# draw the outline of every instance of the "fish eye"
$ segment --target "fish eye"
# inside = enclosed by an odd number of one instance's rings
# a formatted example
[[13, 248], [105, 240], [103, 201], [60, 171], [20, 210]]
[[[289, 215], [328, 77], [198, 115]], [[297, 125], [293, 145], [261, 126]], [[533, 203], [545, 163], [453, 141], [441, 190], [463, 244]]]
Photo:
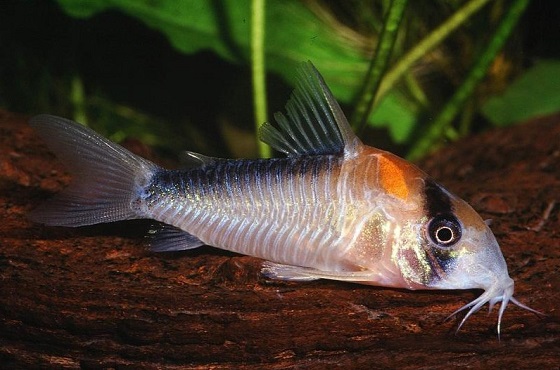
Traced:
[[461, 226], [457, 218], [452, 215], [440, 215], [433, 218], [428, 225], [428, 235], [431, 241], [440, 247], [449, 247], [457, 243], [461, 237]]

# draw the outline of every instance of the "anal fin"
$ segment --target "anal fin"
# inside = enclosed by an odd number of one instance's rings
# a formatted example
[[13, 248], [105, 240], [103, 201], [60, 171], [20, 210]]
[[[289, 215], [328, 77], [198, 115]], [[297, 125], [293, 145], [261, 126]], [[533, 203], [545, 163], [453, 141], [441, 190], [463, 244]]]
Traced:
[[151, 240], [150, 245], [151, 250], [155, 252], [164, 252], [185, 250], [197, 248], [198, 247], [204, 245], [204, 243], [194, 236], [180, 229], [170, 225], [164, 224], [158, 224], [151, 229], [148, 236]]

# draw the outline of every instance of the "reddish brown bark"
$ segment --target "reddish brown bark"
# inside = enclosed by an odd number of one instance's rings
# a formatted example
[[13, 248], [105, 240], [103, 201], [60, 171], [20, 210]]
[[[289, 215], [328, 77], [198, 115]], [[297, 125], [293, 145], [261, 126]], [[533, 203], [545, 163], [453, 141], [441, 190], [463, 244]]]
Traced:
[[336, 365], [346, 368], [398, 367], [402, 369], [463, 367], [488, 368], [557, 368], [560, 361], [560, 322], [557, 311], [560, 301], [560, 116], [549, 117], [525, 125], [493, 131], [457, 143], [426, 160], [422, 167], [482, 212], [483, 217], [490, 218], [516, 284], [516, 298], [550, 316], [543, 319], [511, 305], [505, 313], [500, 343], [495, 332], [496, 314], [476, 313], [457, 335], [453, 335], [458, 321], [442, 322], [446, 316], [479, 294], [475, 291], [410, 291], [378, 288], [328, 281], [293, 283], [270, 281], [259, 275], [260, 261], [206, 247], [181, 253], [153, 254], [145, 248], [143, 237], [147, 222], [128, 222], [75, 229], [49, 228], [27, 222], [25, 213], [70, 181], [68, 175], [26, 124], [26, 117], [0, 111], [0, 291], [0, 362], [4, 367], [81, 368], [290, 368], [321, 369]]

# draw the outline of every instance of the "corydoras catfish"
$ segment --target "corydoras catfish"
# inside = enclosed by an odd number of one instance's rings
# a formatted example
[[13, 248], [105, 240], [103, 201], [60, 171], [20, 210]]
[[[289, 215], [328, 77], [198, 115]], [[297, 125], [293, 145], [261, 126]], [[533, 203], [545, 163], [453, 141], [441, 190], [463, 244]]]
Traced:
[[191, 152], [186, 153], [187, 163], [184, 169], [168, 170], [132, 153], [81, 125], [65, 119], [47, 115], [35, 116], [30, 122], [53, 152], [57, 154], [74, 176], [69, 187], [34, 211], [31, 220], [49, 225], [74, 227], [132, 219], [154, 219], [164, 224], [155, 235], [151, 246], [154, 251], [177, 251], [208, 245], [266, 260], [263, 271], [270, 278], [300, 281], [327, 279], [388, 287], [412, 289], [483, 289], [484, 293], [452, 314], [468, 309], [458, 328], [487, 302], [491, 308], [500, 301], [497, 329], [499, 335], [503, 312], [510, 301], [525, 309], [536, 312], [513, 298], [514, 286], [497, 241], [488, 226], [468, 204], [448, 191], [412, 164], [388, 152], [364, 145], [352, 131], [341, 109], [316, 69], [309, 62], [300, 66], [297, 86], [286, 106], [287, 114], [275, 114], [276, 126], [265, 122], [260, 131], [261, 139], [287, 156], [273, 159], [218, 159]]

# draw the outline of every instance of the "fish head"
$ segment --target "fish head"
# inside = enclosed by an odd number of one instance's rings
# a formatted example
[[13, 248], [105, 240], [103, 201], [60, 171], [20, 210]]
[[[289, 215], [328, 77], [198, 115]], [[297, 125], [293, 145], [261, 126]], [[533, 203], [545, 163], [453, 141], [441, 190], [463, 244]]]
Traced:
[[499, 287], [513, 286], [513, 282], [509, 275], [507, 265], [497, 240], [487, 224], [472, 207], [462, 200], [449, 194], [452, 207], [452, 212], [427, 216], [421, 226], [421, 242], [427, 254], [436, 265], [433, 269], [431, 279], [427, 284], [430, 288], [441, 289], [472, 289], [495, 290]]
[[483, 289], [484, 293], [452, 314], [452, 316], [463, 310], [469, 309], [459, 326], [458, 330], [470, 316], [481, 308], [484, 304], [488, 303], [490, 311], [496, 303], [501, 302], [498, 318], [498, 333], [499, 335], [502, 316], [507, 305], [510, 301], [522, 308], [539, 313], [519, 302], [513, 297], [514, 282], [509, 275], [506, 262], [496, 239], [488, 225], [472, 207], [431, 180], [426, 180], [424, 187], [424, 207], [422, 215], [412, 222], [408, 222], [401, 232], [405, 237], [401, 239], [400, 244], [393, 248], [393, 258], [398, 264], [404, 279], [409, 282], [412, 288], [421, 289]]

